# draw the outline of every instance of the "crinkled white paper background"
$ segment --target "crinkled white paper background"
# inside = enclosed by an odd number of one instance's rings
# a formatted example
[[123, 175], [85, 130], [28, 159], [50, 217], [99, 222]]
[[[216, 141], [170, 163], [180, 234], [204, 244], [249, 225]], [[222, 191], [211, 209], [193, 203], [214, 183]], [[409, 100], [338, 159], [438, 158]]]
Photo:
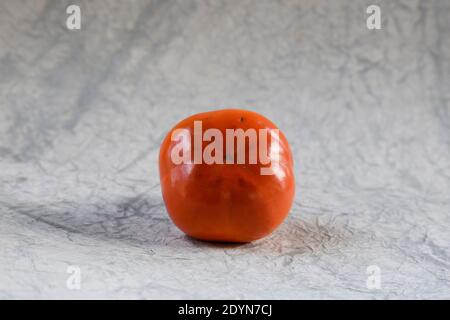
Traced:
[[[323, 298], [450, 298], [450, 1], [368, 1], [266, 0], [192, 1], [76, 1], [0, 1], [0, 298]], [[238, 246], [203, 243], [187, 238], [169, 221], [160, 194], [157, 164], [158, 145], [169, 128], [189, 114], [224, 107], [246, 107], [270, 118], [286, 133], [296, 158], [297, 196], [290, 216], [272, 236], [254, 243]], [[68, 31], [65, 26], [67, 4], [80, 4], [83, 24], [80, 31]], [[366, 29], [366, 7], [374, 2], [382, 8], [382, 30]], [[381, 290], [368, 290], [366, 268], [373, 264], [381, 269]], [[70, 290], [66, 285], [69, 265], [81, 269], [81, 290]]]

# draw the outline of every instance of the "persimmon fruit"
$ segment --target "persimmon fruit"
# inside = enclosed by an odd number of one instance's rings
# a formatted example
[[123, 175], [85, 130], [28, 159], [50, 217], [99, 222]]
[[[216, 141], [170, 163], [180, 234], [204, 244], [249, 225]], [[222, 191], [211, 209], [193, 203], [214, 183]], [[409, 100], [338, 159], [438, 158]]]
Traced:
[[[229, 242], [249, 242], [265, 237], [284, 221], [290, 210], [295, 195], [295, 185], [292, 154], [288, 143], [284, 135], [270, 120], [255, 112], [237, 109], [226, 109], [197, 114], [184, 119], [171, 129], [161, 144], [159, 156], [159, 169], [162, 194], [169, 216], [177, 227], [190, 236], [199, 240]], [[266, 156], [271, 162], [262, 162], [261, 144], [251, 145], [251, 130], [258, 132], [278, 132], [277, 135], [267, 135], [266, 143], [267, 147]], [[248, 134], [241, 145], [236, 136], [229, 135], [231, 131]], [[204, 159], [207, 149], [216, 161], [212, 163]], [[245, 162], [238, 154], [238, 146], [245, 148]], [[226, 141], [221, 144], [217, 142], [220, 132]], [[270, 174], [262, 174], [264, 168], [274, 168]], [[257, 155], [258, 161], [250, 161], [252, 152]], [[202, 136], [198, 137], [198, 127], [201, 123]], [[206, 135], [207, 129], [213, 129], [213, 135]], [[258, 142], [264, 141], [260, 135], [256, 135]], [[211, 152], [211, 146], [215, 142], [215, 151]], [[232, 136], [233, 144], [227, 141]], [[180, 162], [180, 157], [188, 161]], [[178, 157], [174, 162], [174, 155]]]

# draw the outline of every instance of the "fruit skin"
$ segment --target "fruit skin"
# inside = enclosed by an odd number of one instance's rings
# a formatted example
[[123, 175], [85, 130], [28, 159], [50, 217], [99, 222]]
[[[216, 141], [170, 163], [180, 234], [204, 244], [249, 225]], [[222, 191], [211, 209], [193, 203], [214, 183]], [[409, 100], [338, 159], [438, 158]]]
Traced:
[[[249, 128], [260, 129], [278, 129], [271, 121], [254, 112], [236, 109], [226, 109], [197, 114], [184, 119], [171, 129], [161, 144], [159, 158], [160, 179], [163, 198], [169, 215], [175, 224], [187, 235], [200, 240], [230, 242], [248, 242], [259, 239], [271, 233], [287, 216], [295, 196], [295, 186], [292, 155], [288, 142], [280, 130], [279, 170], [273, 175], [260, 175], [260, 168], [270, 166], [260, 164], [259, 159], [257, 164], [239, 164], [174, 164], [171, 159], [171, 150], [179, 142], [171, 141], [172, 132], [176, 129], [185, 128], [190, 130], [192, 150], [194, 142], [194, 121], [202, 120], [203, 131], [209, 128], [216, 128], [222, 131], [225, 147], [225, 129]], [[210, 142], [203, 142], [203, 147]], [[268, 139], [269, 147], [272, 139]]]

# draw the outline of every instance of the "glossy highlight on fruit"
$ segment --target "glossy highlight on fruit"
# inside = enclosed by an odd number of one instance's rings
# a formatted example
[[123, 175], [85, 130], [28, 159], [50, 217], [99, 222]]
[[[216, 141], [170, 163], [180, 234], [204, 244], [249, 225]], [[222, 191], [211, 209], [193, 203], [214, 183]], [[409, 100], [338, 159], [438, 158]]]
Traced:
[[[292, 154], [285, 136], [279, 130], [278, 142], [278, 165], [271, 175], [261, 175], [261, 168], [270, 167], [270, 163], [250, 163], [249, 159], [252, 147], [248, 138], [245, 146], [246, 156], [245, 163], [240, 162], [228, 163], [227, 158], [236, 159], [236, 149], [238, 145], [235, 139], [234, 149], [232, 153], [225, 149], [226, 141], [223, 142], [223, 161], [210, 164], [203, 162], [194, 161], [194, 147], [199, 145], [195, 140], [194, 124], [201, 122], [202, 130], [217, 129], [226, 137], [227, 129], [244, 130], [278, 129], [271, 121], [255, 112], [237, 109], [225, 109], [193, 115], [183, 120], [170, 130], [161, 144], [159, 158], [160, 179], [163, 198], [169, 215], [176, 226], [189, 236], [201, 240], [231, 242], [249, 242], [266, 236], [282, 223], [288, 214], [294, 198], [295, 186]], [[182, 154], [187, 156], [192, 160], [184, 163], [173, 161], [174, 151], [178, 151], [180, 145], [190, 153]], [[274, 137], [267, 139], [267, 154], [273, 161]], [[185, 139], [174, 139], [175, 134], [181, 130], [186, 133]], [[203, 151], [213, 139], [203, 139], [200, 144]]]

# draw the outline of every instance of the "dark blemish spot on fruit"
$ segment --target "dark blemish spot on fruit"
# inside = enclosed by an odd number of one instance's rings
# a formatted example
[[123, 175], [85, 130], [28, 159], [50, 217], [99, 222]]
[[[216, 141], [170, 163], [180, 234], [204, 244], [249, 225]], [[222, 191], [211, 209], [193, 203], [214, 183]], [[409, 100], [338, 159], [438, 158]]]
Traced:
[[243, 122], [244, 121], [244, 117], [242, 115], [240, 118], [240, 122]]
[[248, 186], [247, 180], [246, 182], [243, 178], [238, 178], [238, 182], [239, 186], [243, 187], [244, 188]]
[[218, 187], [222, 184], [223, 180], [222, 178], [218, 178], [213, 180], [212, 180], [210, 184], [212, 188], [213, 187]]

